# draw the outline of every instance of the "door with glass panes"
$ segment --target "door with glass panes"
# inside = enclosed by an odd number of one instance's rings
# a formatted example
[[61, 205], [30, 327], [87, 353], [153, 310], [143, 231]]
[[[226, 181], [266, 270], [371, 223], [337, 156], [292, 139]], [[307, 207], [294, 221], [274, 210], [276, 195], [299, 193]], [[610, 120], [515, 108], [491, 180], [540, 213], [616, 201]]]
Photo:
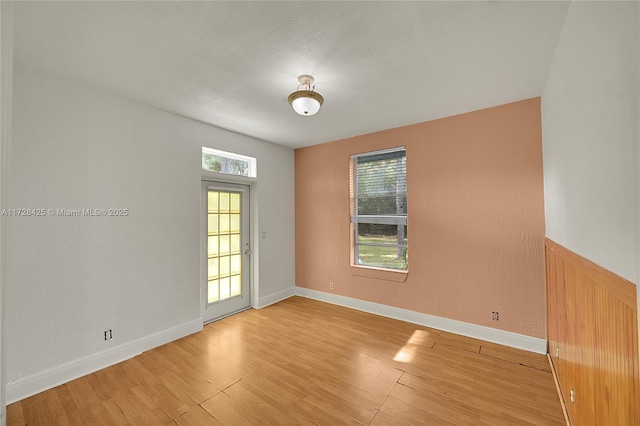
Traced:
[[227, 184], [203, 181], [202, 185], [203, 217], [202, 223], [203, 231], [202, 248], [203, 256], [201, 297], [202, 303], [202, 316], [205, 323], [227, 316], [250, 307], [250, 260], [249, 231], [249, 187], [245, 185]]

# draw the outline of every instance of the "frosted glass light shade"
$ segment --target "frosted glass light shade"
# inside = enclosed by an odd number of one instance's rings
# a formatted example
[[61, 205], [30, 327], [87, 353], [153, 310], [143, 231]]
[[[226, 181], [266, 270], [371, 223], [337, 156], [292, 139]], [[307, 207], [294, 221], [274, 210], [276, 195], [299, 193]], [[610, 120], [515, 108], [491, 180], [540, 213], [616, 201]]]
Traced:
[[323, 97], [316, 92], [307, 90], [300, 90], [295, 92], [294, 92], [289, 96], [288, 100], [295, 112], [304, 116], [310, 116], [316, 114], [320, 109], [324, 101]]

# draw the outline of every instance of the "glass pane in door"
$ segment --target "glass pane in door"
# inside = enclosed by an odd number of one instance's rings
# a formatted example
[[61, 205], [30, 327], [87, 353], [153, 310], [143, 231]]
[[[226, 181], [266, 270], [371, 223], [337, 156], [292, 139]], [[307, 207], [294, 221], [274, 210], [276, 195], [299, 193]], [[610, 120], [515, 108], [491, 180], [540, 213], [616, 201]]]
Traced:
[[242, 269], [240, 216], [241, 212], [241, 194], [228, 191], [208, 190], [207, 215], [207, 224], [208, 289], [207, 293], [209, 304], [217, 302], [233, 297], [241, 295]]

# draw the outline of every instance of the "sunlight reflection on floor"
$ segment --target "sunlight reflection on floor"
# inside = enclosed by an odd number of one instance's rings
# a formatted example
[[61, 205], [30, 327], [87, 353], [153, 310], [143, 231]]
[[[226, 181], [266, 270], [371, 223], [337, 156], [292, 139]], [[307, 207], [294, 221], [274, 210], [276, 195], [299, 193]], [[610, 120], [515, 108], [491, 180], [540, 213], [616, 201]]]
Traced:
[[419, 330], [415, 330], [412, 335], [404, 346], [397, 353], [394, 358], [394, 361], [406, 363], [410, 363], [413, 358], [418, 346], [424, 343], [426, 339], [429, 335], [429, 331]]

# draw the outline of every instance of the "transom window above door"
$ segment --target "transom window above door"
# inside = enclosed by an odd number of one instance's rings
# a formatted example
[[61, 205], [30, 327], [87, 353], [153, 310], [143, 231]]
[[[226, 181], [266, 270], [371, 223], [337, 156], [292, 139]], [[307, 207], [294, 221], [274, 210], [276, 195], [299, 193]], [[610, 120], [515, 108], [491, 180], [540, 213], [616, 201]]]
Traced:
[[257, 178], [257, 162], [256, 158], [215, 149], [204, 147], [202, 149], [202, 170], [212, 172], [231, 175], [250, 177]]

